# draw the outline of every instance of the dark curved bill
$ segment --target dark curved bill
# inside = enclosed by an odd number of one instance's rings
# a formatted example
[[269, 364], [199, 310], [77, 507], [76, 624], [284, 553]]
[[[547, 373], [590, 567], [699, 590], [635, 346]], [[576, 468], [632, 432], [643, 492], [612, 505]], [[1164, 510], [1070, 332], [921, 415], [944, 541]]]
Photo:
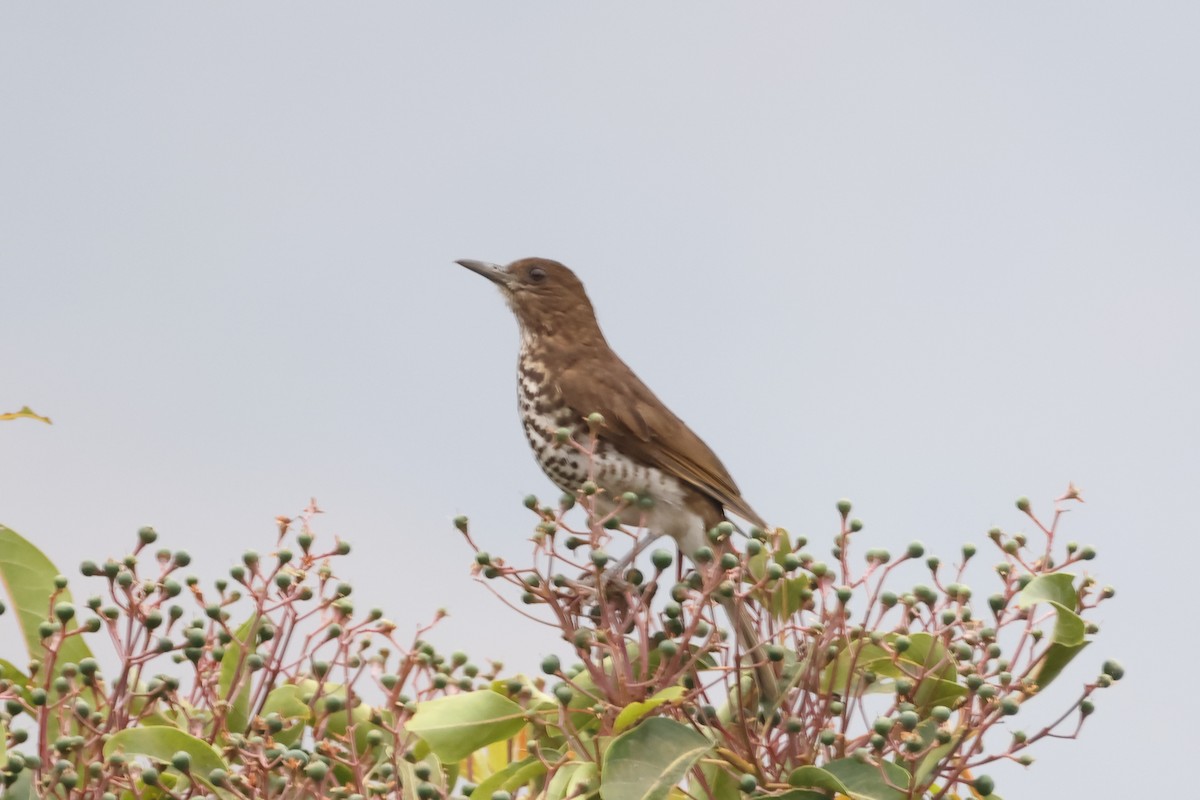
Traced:
[[476, 273], [501, 286], [507, 286], [510, 281], [510, 275], [498, 265], [482, 261], [467, 259], [456, 260], [456, 263]]

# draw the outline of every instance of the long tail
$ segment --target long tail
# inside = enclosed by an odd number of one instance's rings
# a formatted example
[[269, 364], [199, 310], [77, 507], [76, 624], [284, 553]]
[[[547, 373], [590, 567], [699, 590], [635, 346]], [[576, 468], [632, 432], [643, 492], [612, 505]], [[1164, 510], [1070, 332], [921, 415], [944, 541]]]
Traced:
[[744, 601], [740, 603], [733, 598], [720, 598], [719, 601], [729, 617], [744, 658], [750, 659], [752, 663], [761, 704], [768, 707], [774, 705], [779, 697], [779, 684], [764, 644], [760, 641], [756, 624]]

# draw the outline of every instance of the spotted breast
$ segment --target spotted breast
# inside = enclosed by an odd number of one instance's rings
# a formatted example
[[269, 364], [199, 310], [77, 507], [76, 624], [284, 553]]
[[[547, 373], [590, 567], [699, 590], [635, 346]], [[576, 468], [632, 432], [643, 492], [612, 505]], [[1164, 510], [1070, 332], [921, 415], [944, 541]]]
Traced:
[[518, 407], [527, 440], [541, 469], [561, 491], [575, 494], [587, 480], [594, 480], [603, 489], [597, 497], [597, 511], [608, 515], [616, 506], [616, 499], [630, 491], [643, 500], [635, 507], [627, 507], [620, 514], [622, 523], [648, 529], [651, 539], [664, 534], [677, 539], [684, 551], [689, 554], [705, 544], [705, 519], [686, 502], [691, 491], [674, 476], [627, 456], [601, 437], [595, 442], [591, 457], [570, 444], [557, 441], [556, 434], [561, 429], [567, 429], [576, 442], [590, 443], [585, 417], [591, 411], [574, 408], [568, 403], [550, 373], [546, 360], [533, 339], [527, 338], [522, 344], [518, 365]]

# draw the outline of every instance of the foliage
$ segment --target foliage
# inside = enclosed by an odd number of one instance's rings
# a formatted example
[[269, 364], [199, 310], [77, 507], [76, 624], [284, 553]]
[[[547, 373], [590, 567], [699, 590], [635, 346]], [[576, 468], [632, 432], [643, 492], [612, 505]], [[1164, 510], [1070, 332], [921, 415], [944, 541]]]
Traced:
[[[526, 710], [525, 750], [537, 762], [485, 787], [552, 800], [598, 792], [603, 800], [680, 796], [733, 800], [744, 794], [800, 800], [834, 796], [868, 800], [993, 796], [994, 780], [979, 770], [1009, 761], [1029, 765], [1031, 747], [1046, 738], [1075, 738], [1093, 707], [1092, 693], [1122, 677], [1121, 665], [1111, 661], [1058, 716], [1027, 710], [1099, 630], [1085, 618], [1114, 592], [1083, 571], [1095, 549], [1062, 542], [1058, 529], [1068, 503], [1082, 500], [1073, 485], [1056, 503], [1048, 522], [1036, 515], [1024, 497], [1016, 505], [1036, 530], [1035, 536], [993, 529], [986, 535], [999, 558], [991, 571], [995, 586], [983, 600], [965, 581], [979, 548], [965, 544], [956, 563], [947, 563], [913, 541], [898, 556], [876, 547], [854, 557], [864, 528], [843, 499], [829, 562], [812, 553], [806, 538], [752, 528], [740, 554], [732, 545], [733, 526], [726, 522], [708, 533], [712, 547], [696, 554], [697, 565], [680, 564], [666, 549], [652, 553], [653, 571], [611, 575], [609, 550], [647, 534], [619, 523], [632, 509], [652, 507], [653, 498], [625, 495], [604, 515], [595, 501], [604, 489], [591, 480], [550, 507], [529, 496], [524, 503], [536, 517], [532, 558], [519, 566], [477, 549], [464, 517], [455, 522], [473, 548], [479, 580], [507, 584], [518, 594], [519, 604], [498, 588], [495, 593], [518, 613], [549, 623], [572, 648], [579, 662], [568, 667], [550, 655], [541, 664], [552, 683], [518, 677], [494, 687]], [[721, 605], [749, 610], [763, 646], [748, 654], [722, 628]], [[759, 704], [752, 667], [764, 659], [777, 670], [785, 691]], [[560, 430], [558, 442], [591, 455], [596, 442], [577, 442]], [[1026, 717], [1041, 719], [1029, 734], [1009, 726]], [[575, 506], [583, 507], [582, 525], [573, 522]]]
[[[649, 569], [613, 574], [610, 553], [644, 539], [646, 531], [620, 524], [617, 516], [652, 507], [653, 498], [624, 494], [609, 515], [597, 510], [604, 488], [590, 480], [551, 507], [526, 497], [536, 521], [528, 563], [514, 564], [476, 548], [465, 517], [455, 523], [472, 549], [476, 577], [516, 613], [550, 626], [577, 658], [571, 666], [548, 654], [536, 676], [481, 671], [462, 653], [442, 655], [420, 637], [403, 646], [379, 609], [356, 615], [350, 585], [335, 578], [332, 562], [350, 552], [345, 542], [316, 546], [314, 503], [295, 519], [280, 518], [276, 546], [268, 557], [248, 550], [225, 577], [208, 584], [183, 573], [191, 559], [185, 551], [151, 550], [158, 533], [143, 527], [130, 555], [79, 567], [105, 593], [77, 605], [54, 566], [32, 544], [0, 526], [0, 571], [28, 651], [27, 668], [0, 659], [0, 773], [7, 798], [363, 798], [512, 800], [514, 794], [539, 800], [641, 800], [742, 798], [904, 800], [994, 796], [992, 777], [979, 771], [1009, 761], [1028, 765], [1030, 748], [1045, 738], [1074, 738], [1093, 709], [1092, 694], [1123, 675], [1113, 661], [1058, 716], [1042, 712], [1028, 734], [1008, 727], [1017, 718], [1034, 717], [1039, 695], [1089, 643], [1097, 628], [1087, 617], [1112, 594], [1083, 570], [1095, 550], [1059, 540], [1065, 504], [1081, 499], [1072, 486], [1044, 522], [1023, 499], [1017, 502], [1036, 534], [992, 530], [987, 537], [997, 554], [986, 599], [965, 583], [978, 548], [966, 544], [953, 565], [930, 555], [915, 541], [897, 556], [875, 547], [854, 558], [864, 527], [842, 500], [830, 560], [818, 559], [803, 536], [753, 529], [738, 551], [729, 522], [709, 532], [711, 544], [686, 565], [664, 548], [651, 553]], [[723, 607], [748, 611], [761, 645], [745, 651], [726, 631]], [[116, 669], [102, 669], [86, 640], [101, 633], [116, 650]], [[776, 673], [783, 692], [760, 698], [756, 676], [765, 665]], [[575, 442], [563, 431], [558, 443], [591, 455], [596, 442]]]
[[[77, 606], [68, 591], [67, 581], [34, 546], [0, 525], [0, 573], [29, 652], [28, 668], [0, 659], [0, 770], [7, 797], [138, 798], [212, 796], [220, 798], [391, 794], [403, 783], [405, 798], [453, 779], [454, 765], [445, 767], [404, 727], [419, 701], [437, 697], [451, 687], [474, 688], [474, 678], [489, 680], [459, 652], [445, 657], [421, 639], [403, 646], [394, 637], [396, 626], [377, 609], [356, 614], [350, 585], [336, 579], [332, 562], [350, 552], [349, 544], [338, 539], [321, 549], [310, 523], [319, 510], [313, 504], [295, 520], [280, 518], [275, 552], [265, 557], [251, 551], [210, 587], [183, 572], [191, 560], [187, 551], [150, 550], [158, 536], [151, 527], [139, 530], [137, 546], [125, 558], [81, 564], [82, 576], [103, 583], [104, 593]], [[84, 639], [90, 634], [106, 635], [116, 652], [116, 670], [104, 670]]]
[[51, 418], [36, 413], [29, 406], [24, 406], [16, 412], [6, 412], [0, 413], [0, 421], [9, 421], [19, 419], [29, 419], [42, 422], [47, 424], [51, 424]]

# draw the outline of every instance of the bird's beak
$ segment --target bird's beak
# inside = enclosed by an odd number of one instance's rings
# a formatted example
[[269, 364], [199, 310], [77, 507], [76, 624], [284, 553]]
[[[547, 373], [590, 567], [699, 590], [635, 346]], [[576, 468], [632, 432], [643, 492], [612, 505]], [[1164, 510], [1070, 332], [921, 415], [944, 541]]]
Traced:
[[508, 288], [512, 280], [511, 276], [498, 265], [482, 261], [467, 259], [460, 259], [456, 263], [482, 276], [504, 288]]

